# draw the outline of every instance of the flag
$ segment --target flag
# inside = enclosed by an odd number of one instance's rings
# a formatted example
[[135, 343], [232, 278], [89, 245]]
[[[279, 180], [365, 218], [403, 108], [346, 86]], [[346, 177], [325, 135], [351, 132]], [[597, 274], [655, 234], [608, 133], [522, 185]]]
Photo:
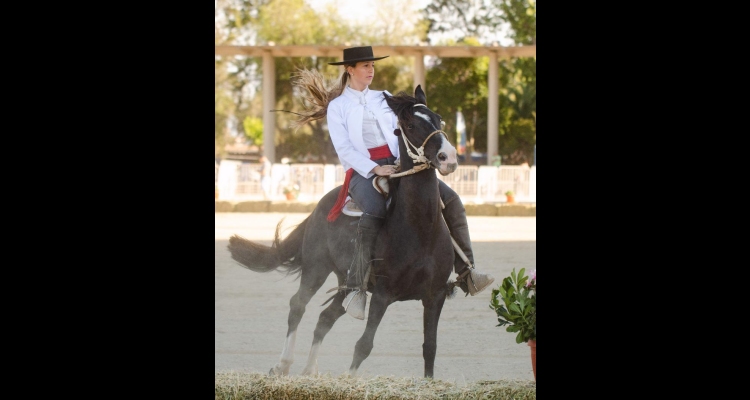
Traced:
[[456, 120], [457, 138], [456, 143], [458, 144], [457, 151], [458, 155], [464, 155], [466, 152], [466, 132], [464, 118], [461, 111], [457, 111]]

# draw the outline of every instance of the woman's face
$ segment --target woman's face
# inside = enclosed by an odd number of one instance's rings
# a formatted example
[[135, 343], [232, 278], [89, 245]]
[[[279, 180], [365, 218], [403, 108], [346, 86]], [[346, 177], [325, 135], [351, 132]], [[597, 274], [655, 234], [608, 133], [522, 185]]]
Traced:
[[358, 62], [355, 67], [349, 66], [347, 68], [348, 73], [349, 71], [351, 81], [350, 86], [354, 89], [361, 91], [371, 83], [375, 72], [375, 65], [374, 61], [366, 61], [364, 62]]

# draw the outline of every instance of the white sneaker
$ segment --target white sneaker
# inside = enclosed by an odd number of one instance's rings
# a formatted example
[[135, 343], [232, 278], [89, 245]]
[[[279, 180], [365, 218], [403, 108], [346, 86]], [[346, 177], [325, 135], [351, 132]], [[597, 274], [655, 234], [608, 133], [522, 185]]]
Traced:
[[348, 314], [357, 319], [364, 320], [366, 303], [367, 301], [367, 293], [359, 290], [354, 290], [346, 296], [342, 304]]

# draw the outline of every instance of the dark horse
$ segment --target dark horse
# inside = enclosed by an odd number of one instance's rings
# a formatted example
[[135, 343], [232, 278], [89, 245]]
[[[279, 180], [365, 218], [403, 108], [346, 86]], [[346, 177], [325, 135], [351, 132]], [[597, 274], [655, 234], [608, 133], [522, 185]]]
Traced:
[[[420, 85], [416, 87], [414, 98], [402, 92], [392, 97], [384, 93], [385, 100], [397, 117], [401, 128], [394, 133], [399, 135], [400, 173], [389, 181], [389, 203], [384, 225], [376, 241], [375, 259], [368, 287], [371, 297], [365, 332], [357, 342], [349, 372], [353, 376], [372, 350], [375, 333], [389, 305], [396, 301], [420, 300], [424, 308], [423, 320], [424, 332], [423, 352], [425, 377], [433, 377], [439, 319], [446, 298], [453, 295], [455, 288], [449, 279], [454, 263], [454, 249], [448, 227], [443, 219], [436, 170], [446, 176], [457, 168], [456, 151], [441, 129], [441, 117], [426, 107], [426, 97]], [[268, 374], [287, 375], [292, 363], [297, 328], [309, 301], [325, 282], [331, 272], [336, 274], [339, 286], [343, 285], [354, 254], [352, 238], [356, 237], [356, 219], [342, 213], [334, 222], [327, 222], [327, 215], [335, 202], [341, 187], [337, 187], [324, 196], [310, 215], [284, 239], [280, 239], [280, 221], [271, 247], [233, 235], [228, 246], [232, 258], [244, 267], [257, 272], [281, 271], [291, 275], [301, 273], [300, 288], [290, 301], [287, 336], [280, 360]], [[302, 374], [317, 374], [317, 354], [322, 341], [339, 317], [346, 313], [342, 303], [346, 293], [339, 291], [330, 299], [331, 303], [321, 312], [316, 326], [310, 355]], [[417, 147], [420, 143], [423, 149], [423, 157]]]

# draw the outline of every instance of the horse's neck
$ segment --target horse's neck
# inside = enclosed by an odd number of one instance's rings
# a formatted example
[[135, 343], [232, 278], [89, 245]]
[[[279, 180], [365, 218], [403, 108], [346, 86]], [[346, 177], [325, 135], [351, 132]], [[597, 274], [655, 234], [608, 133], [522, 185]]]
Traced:
[[[426, 169], [400, 178], [398, 189], [395, 200], [397, 205], [397, 213], [404, 217], [408, 217], [412, 220], [418, 218], [422, 220], [429, 219], [432, 213], [427, 212], [440, 202], [437, 178], [435, 170], [431, 168]], [[415, 165], [414, 160], [409, 157], [405, 142], [403, 137], [399, 138], [400, 168], [401, 172], [411, 170]], [[440, 210], [439, 206], [435, 210]]]
[[[399, 260], [396, 264], [416, 262], [415, 260], [429, 256], [435, 252], [436, 240], [440, 238], [440, 234], [446, 229], [442, 220], [437, 178], [434, 169], [427, 169], [411, 175], [401, 177], [391, 200], [393, 203], [387, 217], [386, 228], [386, 252]], [[395, 268], [392, 273], [396, 273], [400, 269]]]
[[[431, 225], [440, 213], [440, 199], [438, 187], [438, 179], [434, 169], [429, 168], [410, 175], [401, 177], [393, 201], [396, 201], [394, 211], [401, 218], [408, 218], [409, 221], [420, 221], [420, 227]], [[402, 161], [402, 171], [413, 168], [413, 163], [409, 159], [406, 163]]]

